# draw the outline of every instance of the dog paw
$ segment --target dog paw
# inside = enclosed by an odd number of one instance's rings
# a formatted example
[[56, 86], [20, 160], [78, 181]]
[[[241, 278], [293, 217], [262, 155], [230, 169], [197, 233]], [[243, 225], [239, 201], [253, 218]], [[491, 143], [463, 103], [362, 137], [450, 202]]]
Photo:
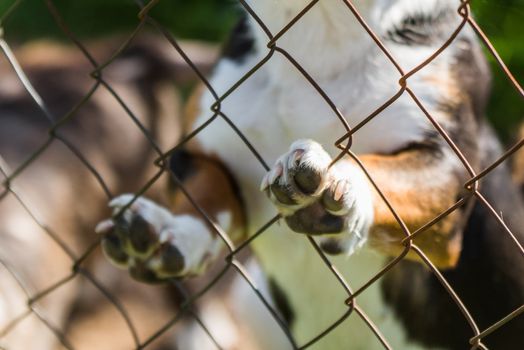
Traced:
[[102, 235], [102, 247], [103, 251], [110, 261], [120, 267], [128, 269], [133, 278], [148, 283], [160, 282], [173, 277], [180, 277], [197, 274], [204, 268], [206, 262], [217, 250], [217, 243], [208, 228], [201, 220], [189, 215], [173, 215], [166, 209], [145, 198], [139, 197], [126, 209], [120, 213], [133, 199], [133, 195], [126, 194], [115, 198], [108, 204], [113, 210], [113, 217], [98, 224], [95, 230]]
[[361, 169], [346, 159], [338, 162], [330, 167], [332, 159], [318, 143], [310, 140], [300, 140], [293, 143], [289, 151], [278, 159], [271, 171], [264, 177], [261, 187], [284, 217], [287, 224], [292, 231], [313, 235], [323, 235], [320, 239], [322, 248], [330, 254], [351, 253], [366, 241], [369, 228], [373, 219], [373, 208], [371, 191], [367, 180]]
[[328, 170], [331, 160], [330, 156], [325, 151], [321, 145], [311, 140], [298, 140], [291, 145], [290, 150], [278, 159], [273, 167], [263, 179], [260, 189], [266, 193], [282, 215], [288, 216], [318, 199], [325, 187]]

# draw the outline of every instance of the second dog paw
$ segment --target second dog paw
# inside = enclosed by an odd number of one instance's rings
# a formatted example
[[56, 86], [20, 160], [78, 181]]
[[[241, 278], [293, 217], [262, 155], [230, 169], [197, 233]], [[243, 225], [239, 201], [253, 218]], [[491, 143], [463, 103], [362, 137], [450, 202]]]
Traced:
[[114, 264], [120, 267], [129, 269], [130, 274], [136, 279], [148, 283], [160, 282], [173, 277], [181, 277], [197, 274], [205, 267], [206, 261], [218, 251], [218, 242], [204, 223], [199, 219], [189, 215], [173, 215], [166, 209], [145, 198], [139, 197], [126, 209], [120, 213], [133, 199], [133, 195], [122, 195], [112, 200], [109, 204], [113, 209], [113, 217], [98, 224], [95, 230], [102, 235], [102, 247], [105, 254]]

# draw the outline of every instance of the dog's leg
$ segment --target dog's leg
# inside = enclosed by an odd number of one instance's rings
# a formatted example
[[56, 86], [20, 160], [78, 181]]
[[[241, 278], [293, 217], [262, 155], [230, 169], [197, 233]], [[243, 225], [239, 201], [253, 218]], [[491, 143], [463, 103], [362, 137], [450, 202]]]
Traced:
[[[179, 277], [198, 274], [204, 270], [207, 262], [214, 258], [219, 252], [223, 242], [213, 227], [179, 189], [172, 187], [170, 211], [147, 199], [140, 197], [121, 215], [116, 215], [132, 200], [133, 195], [128, 194], [117, 197], [109, 203], [114, 211], [114, 217], [99, 224], [96, 230], [103, 235], [102, 247], [105, 253], [114, 264], [128, 269], [134, 278], [147, 282], [158, 282], [173, 277]], [[223, 165], [212, 157], [182, 151], [173, 157], [171, 162], [174, 174], [182, 181], [184, 187], [198, 207], [202, 209], [211, 220], [235, 240], [242, 235], [244, 219], [240, 198], [233, 179]]]
[[[289, 227], [296, 232], [311, 234], [322, 234], [321, 245], [326, 252], [334, 254], [346, 253], [350, 254], [368, 240], [371, 246], [390, 255], [400, 254], [404, 247], [401, 242], [406, 235], [385, 203], [371, 185], [367, 177], [358, 165], [347, 156], [330, 167], [332, 159], [318, 143], [310, 140], [300, 140], [293, 143], [289, 151], [277, 160], [276, 164], [263, 180], [261, 189], [265, 191], [284, 217]], [[411, 231], [422, 226], [455, 203], [460, 191], [461, 178], [464, 171], [457, 159], [437, 145], [421, 147], [411, 147], [391, 155], [365, 155], [358, 157], [376, 184]], [[457, 228], [460, 212], [455, 212], [431, 227], [415, 241], [439, 267], [450, 267], [456, 263], [460, 250], [460, 239]]]

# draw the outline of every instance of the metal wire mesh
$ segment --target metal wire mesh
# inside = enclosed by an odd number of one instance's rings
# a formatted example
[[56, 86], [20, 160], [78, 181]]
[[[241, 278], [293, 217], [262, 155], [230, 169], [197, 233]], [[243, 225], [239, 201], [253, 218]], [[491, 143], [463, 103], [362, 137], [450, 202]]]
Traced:
[[[78, 104], [64, 115], [54, 115], [32, 85], [7, 42], [0, 35], [0, 48], [26, 90], [48, 121], [48, 138], [22, 162], [12, 169], [4, 162], [0, 163], [0, 171], [3, 176], [0, 201], [10, 197], [15, 198], [35, 222], [69, 257], [71, 269], [70, 273], [43, 290], [31, 292], [23, 278], [17, 272], [18, 266], [12, 266], [0, 256], [0, 263], [26, 295], [27, 309], [14, 318], [0, 330], [0, 349], [2, 339], [28, 317], [35, 316], [53, 333], [65, 349], [75, 349], [61, 327], [53, 323], [38, 306], [38, 302], [81, 275], [105, 296], [126, 322], [136, 349], [145, 349], [179, 322], [184, 314], [191, 316], [205, 332], [218, 350], [222, 348], [207, 325], [203, 322], [194, 306], [207, 293], [229, 272], [233, 271], [245, 279], [282, 329], [295, 349], [306, 349], [337, 327], [354, 312], [367, 324], [385, 349], [391, 348], [379, 329], [358, 304], [358, 296], [406, 257], [409, 252], [416, 253], [438, 279], [462, 313], [473, 335], [469, 341], [472, 349], [484, 349], [483, 339], [524, 313], [523, 305], [489, 327], [480, 329], [462, 301], [440, 272], [421, 249], [414, 244], [414, 238], [424, 234], [427, 229], [467, 203], [469, 198], [474, 197], [490, 210], [524, 257], [524, 248], [506, 224], [502, 215], [485, 199], [479, 188], [479, 182], [523, 146], [524, 140], [520, 141], [506, 151], [496, 162], [479, 172], [474, 171], [467, 158], [442, 127], [433, 117], [410, 86], [409, 79], [439, 56], [453, 41], [465, 26], [471, 26], [520, 96], [524, 98], [524, 92], [479, 26], [471, 16], [470, 1], [461, 0], [457, 7], [457, 13], [463, 20], [444, 44], [423, 62], [408, 72], [404, 70], [365, 21], [351, 1], [343, 0], [348, 10], [364, 29], [399, 73], [398, 92], [357, 125], [351, 128], [331, 98], [284, 47], [279, 46], [279, 39], [317, 4], [319, 0], [313, 0], [295, 17], [277, 33], [271, 32], [254, 10], [244, 0], [239, 0], [240, 4], [262, 29], [267, 36], [267, 55], [223, 94], [218, 94], [171, 33], [150, 15], [150, 11], [161, 1], [153, 0], [145, 4], [137, 0], [138, 26], [106, 62], [98, 62], [70, 29], [52, 0], [45, 0], [48, 10], [61, 30], [92, 65], [92, 86]], [[345, 135], [334, 142], [341, 152], [335, 161], [347, 154], [360, 165], [404, 232], [404, 250], [358, 290], [353, 289], [310, 236], [306, 238], [318, 253], [324, 263], [334, 274], [347, 295], [347, 300], [339, 301], [343, 316], [319, 334], [311, 334], [311, 340], [303, 344], [297, 344], [281, 317], [259, 290], [237, 256], [281, 218], [277, 215], [241, 244], [236, 247], [228, 236], [191, 197], [180, 180], [173, 173], [169, 174], [202, 216], [214, 229], [226, 244], [228, 251], [223, 268], [199, 291], [189, 295], [182, 284], [176, 281], [172, 282], [184, 297], [179, 305], [179, 310], [171, 319], [155, 332], [144, 338], [139, 336], [127, 311], [116, 295], [105, 287], [94, 274], [83, 267], [84, 262], [99, 248], [99, 241], [93, 242], [82, 254], [78, 254], [34, 213], [31, 204], [24, 199], [16, 185], [17, 178], [24, 172], [30, 171], [30, 167], [54, 142], [60, 142], [74, 154], [92, 175], [109, 200], [113, 195], [103, 176], [71, 141], [63, 129], [98, 89], [106, 89], [127, 113], [130, 123], [134, 123], [151, 145], [158, 156], [155, 163], [159, 170], [143, 187], [136, 191], [137, 197], [147, 191], [164, 174], [169, 172], [167, 164], [170, 155], [218, 119], [224, 120], [245, 144], [265, 169], [270, 169], [257, 150], [228, 116], [221, 109], [221, 103], [275, 55], [282, 55], [300, 72], [331, 108], [345, 130]], [[406, 93], [413, 100], [461, 161], [471, 178], [463, 185], [468, 192], [448, 209], [415, 231], [410, 231], [358, 158], [351, 150], [352, 136], [395, 101]], [[215, 101], [210, 107], [210, 116], [207, 122], [182, 139], [176, 146], [167, 151], [163, 151], [127, 104], [125, 98], [119, 95], [104, 77], [104, 70], [129, 46], [143, 26], [150, 26], [156, 29], [182, 58], [212, 95]], [[15, 2], [0, 20], [2, 24], [22, 1]]]

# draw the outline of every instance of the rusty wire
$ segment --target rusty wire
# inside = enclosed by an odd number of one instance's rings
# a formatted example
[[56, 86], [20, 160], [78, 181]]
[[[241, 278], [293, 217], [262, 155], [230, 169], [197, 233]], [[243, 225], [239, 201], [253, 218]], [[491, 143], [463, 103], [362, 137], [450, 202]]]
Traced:
[[[0, 257], [0, 264], [11, 276], [25, 294], [27, 301], [27, 310], [14, 318], [0, 331], [0, 349], [4, 349], [1, 340], [27, 317], [34, 315], [53, 333], [64, 348], [73, 349], [64, 332], [50, 321], [38, 307], [36, 302], [81, 275], [103, 294], [120, 314], [127, 324], [136, 349], [144, 349], [174, 326], [184, 314], [190, 315], [208, 336], [217, 349], [223, 349], [202, 320], [194, 307], [198, 300], [209, 291], [230, 271], [242, 277], [252, 288], [288, 338], [294, 349], [307, 349], [345, 321], [352, 313], [356, 313], [368, 326], [386, 350], [391, 348], [379, 329], [358, 304], [358, 296], [400, 262], [410, 252], [417, 254], [433, 273], [449, 294], [471, 329], [470, 349], [486, 349], [481, 340], [524, 313], [524, 304], [485, 330], [480, 329], [462, 301], [440, 272], [422, 250], [414, 244], [414, 239], [448, 215], [472, 202], [473, 197], [482, 203], [498, 221], [524, 257], [524, 249], [502, 217], [483, 196], [479, 186], [479, 181], [524, 146], [523, 139], [510, 148], [496, 161], [481, 171], [476, 172], [460, 149], [428, 111], [409, 85], [409, 79], [439, 56], [455, 39], [465, 26], [471, 26], [520, 96], [524, 98], [524, 90], [506, 66], [500, 56], [471, 15], [470, 0], [461, 0], [457, 7], [457, 13], [462, 19], [459, 25], [441, 47], [412, 70], [406, 72], [370, 27], [350, 0], [340, 0], [346, 5], [349, 15], [362, 26], [383, 54], [399, 73], [399, 90], [372, 113], [363, 117], [358, 125], [350, 126], [343, 114], [329, 96], [288, 51], [279, 45], [279, 39], [317, 4], [319, 0], [313, 0], [277, 33], [272, 33], [253, 9], [243, 0], [238, 2], [267, 35], [267, 54], [221, 96], [216, 92], [205, 76], [186, 54], [170, 31], [154, 19], [149, 12], [161, 1], [153, 0], [145, 4], [137, 0], [137, 27], [107, 61], [98, 63], [88, 50], [70, 29], [52, 0], [44, 0], [56, 24], [76, 48], [81, 51], [92, 66], [91, 76], [93, 80], [91, 88], [73, 109], [64, 115], [55, 116], [46, 108], [46, 103], [33, 87], [5, 39], [0, 34], [0, 49], [29, 94], [49, 121], [48, 139], [15, 169], [10, 169], [0, 157], [0, 170], [3, 176], [0, 200], [12, 195], [23, 206], [29, 216], [71, 259], [71, 273], [42, 290], [31, 293], [17, 272], [17, 266], [11, 266]], [[174, 151], [182, 147], [217, 119], [225, 121], [249, 149], [264, 169], [269, 170], [266, 161], [235, 124], [221, 109], [221, 103], [275, 55], [280, 55], [289, 61], [292, 65], [320, 95], [344, 128], [345, 134], [333, 142], [341, 151], [332, 163], [349, 156], [360, 166], [397, 221], [405, 236], [403, 251], [355, 291], [325, 255], [313, 238], [306, 237], [319, 256], [321, 261], [334, 275], [347, 295], [347, 300], [340, 300], [341, 316], [319, 334], [311, 334], [311, 341], [298, 345], [279, 314], [264, 297], [237, 256], [270, 227], [280, 220], [280, 216], [275, 216], [243, 242], [236, 246], [229, 237], [191, 197], [181, 180], [168, 170], [167, 160]], [[184, 296], [178, 312], [162, 327], [145, 339], [140, 339], [125, 306], [92, 274], [81, 265], [99, 246], [96, 240], [79, 256], [38, 217], [31, 206], [19, 193], [24, 190], [14, 186], [17, 177], [22, 173], [54, 142], [60, 142], [80, 160], [96, 180], [108, 199], [113, 196], [101, 174], [61, 131], [61, 127], [69, 122], [98, 89], [105, 89], [125, 111], [129, 118], [143, 134], [158, 155], [154, 163], [159, 171], [141, 188], [136, 190], [135, 199], [149, 189], [164, 173], [168, 173], [202, 217], [216, 232], [224, 242], [228, 250], [225, 260], [225, 266], [200, 291], [189, 295], [179, 281], [171, 281]], [[405, 93], [413, 100], [462, 163], [470, 178], [464, 184], [466, 192], [456, 203], [416, 230], [410, 230], [356, 155], [351, 150], [352, 136]], [[179, 143], [169, 150], [162, 151], [152, 136], [129, 107], [126, 102], [104, 78], [104, 69], [121, 54], [145, 25], [149, 25], [158, 31], [183, 59], [214, 98], [214, 102], [209, 108], [209, 119], [182, 139]], [[0, 19], [0, 25], [16, 10], [22, 0], [16, 0]]]

